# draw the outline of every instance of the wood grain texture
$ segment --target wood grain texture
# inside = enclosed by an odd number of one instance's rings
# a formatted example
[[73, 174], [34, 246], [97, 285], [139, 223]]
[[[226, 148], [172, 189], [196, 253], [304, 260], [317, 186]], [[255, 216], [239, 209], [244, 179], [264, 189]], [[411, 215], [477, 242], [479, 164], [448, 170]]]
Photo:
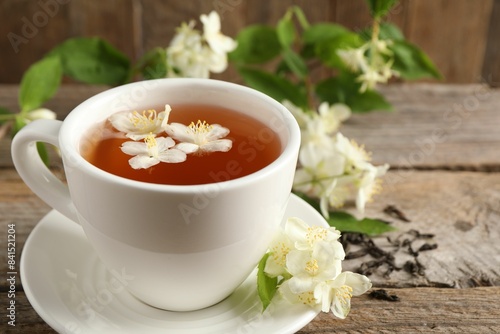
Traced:
[[[261, 0], [200, 0], [180, 2], [176, 0], [123, 0], [101, 1], [67, 0], [3, 0], [0, 5], [0, 35], [5, 37], [0, 40], [0, 53], [3, 63], [10, 64], [0, 68], [0, 83], [18, 83], [28, 66], [39, 59], [56, 45], [71, 37], [82, 36], [101, 36], [134, 60], [153, 47], [167, 46], [180, 23], [198, 19], [201, 14], [216, 10], [222, 16], [222, 32], [234, 37], [246, 25], [256, 23], [275, 25], [290, 5], [299, 5], [312, 23], [324, 21], [340, 23], [356, 31], [366, 28], [371, 22], [368, 9], [364, 0], [343, 1], [339, 0], [317, 0], [313, 2], [302, 0], [269, 1]], [[467, 0], [443, 0], [429, 1], [401, 0], [388, 15], [387, 20], [399, 26], [409, 40], [419, 46], [430, 55], [444, 75], [445, 82], [468, 83], [487, 81], [493, 83], [500, 81], [500, 69], [497, 58], [500, 47], [497, 40], [500, 14], [498, 0], [471, 1]], [[234, 70], [230, 70], [214, 77], [235, 81], [237, 77]]]
[[480, 170], [498, 170], [498, 161], [500, 154], [500, 132], [497, 127], [500, 122], [500, 91], [490, 89], [484, 85], [463, 85], [407, 84], [380, 87], [380, 91], [394, 105], [394, 112], [377, 112], [354, 115], [339, 130], [350, 138], [354, 139], [368, 150], [373, 152], [373, 162], [378, 163], [388, 162], [394, 169], [410, 169], [414, 168], [425, 169], [432, 168]]
[[[377, 246], [394, 255], [396, 265], [401, 268], [409, 261], [413, 262], [413, 258], [405, 247], [398, 249], [388, 242], [387, 237], [401, 242], [405, 239], [413, 240], [410, 230], [415, 230], [423, 234], [431, 234], [435, 237], [415, 240], [412, 244], [412, 248], [415, 252], [424, 244], [437, 245], [437, 249], [420, 252], [417, 258], [425, 269], [422, 274], [408, 272], [404, 270], [394, 271], [388, 276], [384, 276], [387, 266], [383, 266], [376, 271], [370, 277], [376, 286], [402, 287], [412, 286], [451, 287], [460, 288], [490, 285], [500, 286], [500, 245], [497, 241], [500, 237], [500, 173], [457, 172], [435, 171], [390, 171], [383, 179], [383, 189], [367, 206], [366, 217], [377, 218], [391, 222], [397, 230], [372, 239]], [[357, 270], [361, 263], [377, 259], [367, 254], [362, 258], [345, 261], [345, 270]], [[384, 212], [389, 205], [401, 211], [411, 221], [405, 222]]]
[[500, 59], [498, 56], [500, 48], [500, 41], [497, 36], [500, 36], [500, 20], [498, 19], [500, 16], [500, 0], [494, 0], [493, 8], [491, 13], [491, 17], [489, 23], [488, 35], [484, 61], [482, 71], [482, 79], [493, 87], [500, 87]]
[[443, 73], [446, 82], [463, 83], [480, 82], [483, 61], [487, 38], [490, 12], [493, 4], [493, 0], [473, 1], [464, 0], [448, 1], [444, 0], [426, 1], [414, 1], [408, 1], [408, 19], [405, 34], [408, 39], [423, 49], [436, 64], [437, 68]]

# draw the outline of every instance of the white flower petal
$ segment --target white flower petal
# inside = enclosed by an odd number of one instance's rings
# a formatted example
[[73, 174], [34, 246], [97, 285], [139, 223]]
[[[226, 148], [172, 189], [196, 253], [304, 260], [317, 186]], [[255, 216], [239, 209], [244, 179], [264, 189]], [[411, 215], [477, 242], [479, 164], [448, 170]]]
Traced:
[[156, 141], [158, 147], [158, 151], [162, 152], [174, 146], [175, 145], [175, 141], [172, 138], [168, 137], [158, 137], [157, 136]]
[[175, 147], [180, 150], [186, 153], [186, 154], [190, 154], [196, 152], [200, 149], [199, 145], [192, 143], [183, 142], [178, 144]]
[[39, 119], [56, 119], [56, 113], [46, 108], [38, 108], [27, 113], [26, 118], [29, 121], [31, 121]]
[[230, 133], [230, 130], [227, 128], [220, 126], [222, 125], [217, 124], [213, 124], [212, 123], [211, 128], [207, 136], [207, 140], [211, 141], [214, 140], [222, 138], [226, 136]]
[[184, 162], [186, 159], [186, 153], [180, 150], [176, 149], [170, 149], [167, 151], [159, 153], [158, 158], [160, 161], [168, 163], [177, 163]]
[[165, 132], [172, 138], [181, 142], [186, 142], [193, 143], [193, 134], [189, 127], [183, 124], [177, 123], [170, 123], [164, 127]]
[[208, 143], [201, 146], [200, 147], [201, 150], [205, 152], [225, 152], [229, 151], [232, 147], [232, 141], [228, 139], [219, 139], [221, 140], [217, 140], [209, 142]]
[[157, 158], [151, 157], [147, 155], [138, 155], [134, 157], [130, 159], [129, 158], [129, 163], [132, 168], [137, 169], [146, 169], [159, 163], [160, 162]]
[[143, 142], [139, 142], [127, 141], [122, 144], [121, 148], [122, 152], [123, 152], [129, 155], [137, 155], [147, 153], [147, 145]]

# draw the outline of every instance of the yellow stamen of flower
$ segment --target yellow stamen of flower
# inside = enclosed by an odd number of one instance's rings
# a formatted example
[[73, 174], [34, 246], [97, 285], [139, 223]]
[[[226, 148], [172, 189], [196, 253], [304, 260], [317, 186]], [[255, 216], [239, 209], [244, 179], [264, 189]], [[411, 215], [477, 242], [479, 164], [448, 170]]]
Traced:
[[157, 117], [157, 113], [156, 110], [151, 109], [149, 110], [144, 110], [141, 115], [139, 112], [135, 111], [131, 114], [130, 119], [134, 126], [142, 130], [147, 128], [155, 123]]
[[358, 151], [365, 161], [371, 161], [371, 152], [367, 152], [364, 147], [364, 145], [361, 145], [359, 144], [355, 141], [351, 139], [350, 144]]
[[317, 271], [319, 270], [319, 266], [317, 261], [316, 259], [312, 259], [306, 263], [305, 271], [311, 275], [313, 276], [316, 275]]
[[307, 292], [299, 294], [298, 297], [299, 301], [306, 305], [312, 306], [316, 304], [316, 301], [314, 297], [314, 293], [311, 291], [309, 292]]
[[154, 135], [151, 132], [144, 140], [147, 146], [148, 152], [151, 158], [157, 155], [157, 142]]
[[327, 236], [327, 230], [324, 228], [318, 226], [308, 227], [306, 235], [306, 239], [310, 245], [312, 245], [317, 241], [325, 240]]
[[193, 133], [197, 134], [206, 133], [210, 132], [212, 130], [212, 126], [208, 123], [205, 121], [198, 120], [196, 124], [193, 122], [191, 122], [189, 126], [188, 126]]
[[374, 181], [369, 193], [367, 195], [367, 202], [371, 202], [373, 200], [373, 196], [381, 192], [382, 190], [382, 180], [378, 179], [374, 180]]
[[286, 257], [290, 251], [290, 248], [286, 246], [284, 242], [281, 242], [272, 248], [272, 253], [271, 253], [275, 262], [281, 266], [285, 266], [286, 262]]
[[353, 290], [352, 287], [345, 285], [343, 285], [343, 286], [338, 289], [337, 288], [336, 294], [342, 304], [346, 305], [351, 298], [352, 298], [352, 294]]

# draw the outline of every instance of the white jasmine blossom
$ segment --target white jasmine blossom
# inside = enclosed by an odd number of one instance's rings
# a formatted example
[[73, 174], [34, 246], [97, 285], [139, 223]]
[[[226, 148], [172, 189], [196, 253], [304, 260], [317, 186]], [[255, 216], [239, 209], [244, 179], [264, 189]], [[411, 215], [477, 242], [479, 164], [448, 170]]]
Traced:
[[28, 123], [35, 120], [42, 119], [56, 119], [56, 113], [46, 108], [39, 108], [28, 112], [25, 116], [25, 121]]
[[232, 51], [237, 47], [237, 43], [231, 38], [222, 34], [220, 30], [221, 28], [221, 24], [219, 15], [216, 11], [212, 11], [207, 15], [204, 14], [200, 16], [200, 20], [203, 24], [204, 28], [204, 33], [203, 35], [210, 47], [216, 54], [227, 55], [225, 54]]
[[281, 228], [272, 243], [269, 249], [270, 255], [265, 265], [264, 271], [271, 277], [276, 277], [280, 275], [284, 275], [288, 274], [286, 267], [286, 260], [287, 256], [292, 249], [294, 249], [294, 244], [285, 232]]
[[353, 72], [366, 71], [369, 67], [365, 55], [366, 50], [366, 46], [354, 49], [340, 50], [337, 51], [337, 54], [347, 67], [349, 69]]
[[174, 139], [167, 137], [159, 137], [155, 138], [154, 134], [150, 134], [144, 138], [144, 142], [138, 142], [130, 141], [122, 143], [121, 150], [126, 154], [135, 156], [129, 160], [130, 166], [135, 169], [146, 169], [161, 162], [174, 163], [182, 162], [186, 160], [186, 154], [180, 150], [173, 148], [175, 144]]
[[300, 219], [295, 217], [289, 217], [286, 222], [284, 228], [274, 240], [269, 249], [270, 253], [266, 261], [264, 274], [273, 277], [279, 277], [277, 287], [281, 296], [291, 303], [301, 303], [325, 312], [332, 312], [335, 316], [344, 319], [350, 311], [351, 298], [362, 294], [372, 287], [368, 277], [350, 272], [342, 272], [342, 261], [346, 255], [339, 241], [340, 233], [333, 227], [327, 228], [316, 226], [310, 226]]
[[195, 22], [190, 20], [189, 24], [182, 23], [166, 51], [167, 73], [167, 77], [182, 77], [205, 78], [209, 78], [209, 63], [207, 59], [208, 53], [208, 47], [203, 45], [202, 37], [199, 31], [194, 29]]
[[157, 113], [156, 110], [146, 110], [141, 113], [136, 111], [130, 112], [121, 112], [110, 115], [109, 120], [115, 129], [124, 133], [129, 138], [136, 140], [140, 140], [145, 138], [152, 134], [153, 136], [163, 132], [163, 127], [168, 122], [168, 118], [171, 110], [171, 107], [167, 104], [164, 111]]
[[294, 247], [299, 250], [306, 250], [313, 249], [318, 242], [324, 242], [332, 244], [335, 246], [334, 253], [334, 257], [343, 260], [345, 256], [345, 254], [341, 244], [333, 243], [340, 238], [340, 232], [333, 227], [325, 228], [318, 226], [310, 226], [301, 219], [296, 217], [287, 218], [287, 222], [285, 226], [285, 232], [290, 241], [294, 242]]
[[[291, 250], [287, 256], [286, 266], [289, 272], [292, 276], [288, 281], [289, 288], [292, 293], [297, 294], [315, 290], [316, 285], [337, 276], [341, 271], [341, 260], [335, 258], [335, 252], [329, 243], [325, 242], [317, 242], [311, 250]], [[335, 241], [332, 244], [339, 242]]]
[[226, 152], [230, 150], [232, 146], [232, 141], [229, 139], [221, 139], [229, 134], [229, 129], [225, 128], [218, 124], [211, 125], [203, 121], [198, 120], [196, 124], [193, 122], [188, 126], [178, 123], [167, 124], [164, 129], [167, 134], [174, 139], [180, 142], [180, 143], [176, 145], [176, 148], [186, 153], [221, 152]]
[[363, 294], [371, 288], [372, 284], [366, 276], [350, 272], [343, 272], [334, 279], [325, 283], [330, 292], [329, 295], [319, 291], [314, 293], [315, 297], [321, 298], [320, 296], [328, 297], [328, 299], [324, 299], [322, 303], [322, 308], [324, 312], [328, 312], [327, 304], [331, 304], [330, 308], [333, 314], [341, 319], [345, 319], [350, 311], [351, 305], [351, 300], [352, 296], [358, 296]]
[[191, 20], [188, 24], [184, 23], [178, 28], [176, 34], [169, 45], [166, 50], [167, 77], [178, 77], [209, 78], [210, 72], [217, 73], [222, 73], [228, 66], [227, 53], [233, 51], [236, 47], [236, 42], [231, 38], [222, 34], [220, 30], [220, 18], [217, 12], [213, 11], [207, 15], [201, 15], [200, 19], [204, 27], [203, 35], [199, 30], [194, 29], [195, 22]]
[[378, 193], [380, 189], [380, 177], [387, 172], [389, 165], [375, 166], [370, 163], [370, 154], [361, 146], [354, 141], [347, 138], [339, 132], [334, 136], [323, 136], [321, 141], [309, 138], [309, 142], [303, 145], [299, 153], [299, 166], [296, 171], [294, 180], [293, 189], [309, 196], [319, 198], [321, 212], [325, 217], [329, 217], [329, 208], [341, 208], [347, 200], [354, 200], [358, 214], [363, 216], [366, 203], [370, 201], [374, 194]]
[[342, 122], [348, 119], [351, 115], [351, 109], [346, 105], [341, 103], [337, 103], [330, 105], [326, 102], [322, 102], [318, 108], [319, 116], [320, 120], [324, 123], [325, 131], [330, 134], [331, 134], [338, 130]]

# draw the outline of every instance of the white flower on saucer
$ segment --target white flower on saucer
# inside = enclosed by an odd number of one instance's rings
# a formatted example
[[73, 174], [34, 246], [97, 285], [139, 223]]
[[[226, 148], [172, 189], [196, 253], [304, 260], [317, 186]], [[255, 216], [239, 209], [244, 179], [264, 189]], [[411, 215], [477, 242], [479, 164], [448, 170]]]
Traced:
[[317, 284], [332, 279], [341, 273], [341, 260], [335, 258], [335, 254], [331, 246], [325, 242], [316, 243], [312, 251], [292, 250], [287, 256], [286, 266], [292, 277], [286, 281], [291, 292], [295, 294], [299, 294], [314, 290]]
[[232, 146], [232, 141], [229, 139], [220, 139], [229, 134], [229, 129], [225, 128], [218, 124], [211, 125], [203, 121], [198, 120], [196, 124], [193, 122], [188, 126], [178, 123], [167, 124], [164, 128], [166, 133], [171, 137], [179, 142], [176, 146], [176, 148], [186, 153], [221, 152], [226, 152], [230, 150]]
[[115, 129], [125, 133], [127, 137], [137, 141], [146, 138], [151, 134], [155, 135], [159, 133], [163, 132], [163, 126], [168, 122], [168, 118], [171, 110], [171, 107], [167, 104], [164, 111], [157, 113], [156, 110], [146, 110], [141, 113], [136, 111], [130, 112], [121, 112], [110, 115], [109, 120]]
[[167, 137], [159, 137], [155, 138], [154, 134], [149, 134], [144, 140], [144, 142], [124, 142], [121, 147], [121, 150], [128, 155], [135, 155], [129, 161], [130, 166], [135, 169], [146, 169], [161, 162], [172, 163], [178, 163], [186, 160], [186, 155], [183, 151], [173, 148], [175, 144], [174, 139]]
[[280, 229], [269, 248], [270, 255], [267, 260], [264, 269], [265, 273], [271, 277], [278, 277], [276, 276], [287, 274], [286, 263], [286, 259], [289, 252], [294, 249], [294, 243], [290, 239], [286, 233], [281, 229]]
[[291, 217], [287, 219], [285, 227], [285, 232], [289, 239], [294, 243], [294, 247], [299, 250], [313, 250], [317, 242], [325, 242], [331, 244], [334, 255], [334, 258], [340, 259], [344, 259], [345, 253], [341, 244], [336, 242], [340, 237], [340, 232], [334, 227], [325, 228], [320, 226], [310, 226], [301, 219], [296, 217]]
[[215, 53], [221, 54], [225, 54], [234, 50], [237, 46], [237, 44], [231, 37], [223, 35], [220, 30], [221, 26], [220, 17], [216, 11], [212, 11], [207, 15], [204, 14], [200, 16], [200, 19], [203, 24], [204, 28], [204, 33], [203, 35], [210, 47]]
[[322, 312], [329, 312], [330, 308], [334, 315], [341, 319], [345, 319], [350, 311], [351, 305], [351, 300], [352, 296], [358, 296], [363, 294], [372, 287], [372, 283], [366, 276], [350, 272], [343, 272], [331, 280], [329, 280], [317, 285], [314, 291], [314, 297], [317, 302], [322, 304]]

